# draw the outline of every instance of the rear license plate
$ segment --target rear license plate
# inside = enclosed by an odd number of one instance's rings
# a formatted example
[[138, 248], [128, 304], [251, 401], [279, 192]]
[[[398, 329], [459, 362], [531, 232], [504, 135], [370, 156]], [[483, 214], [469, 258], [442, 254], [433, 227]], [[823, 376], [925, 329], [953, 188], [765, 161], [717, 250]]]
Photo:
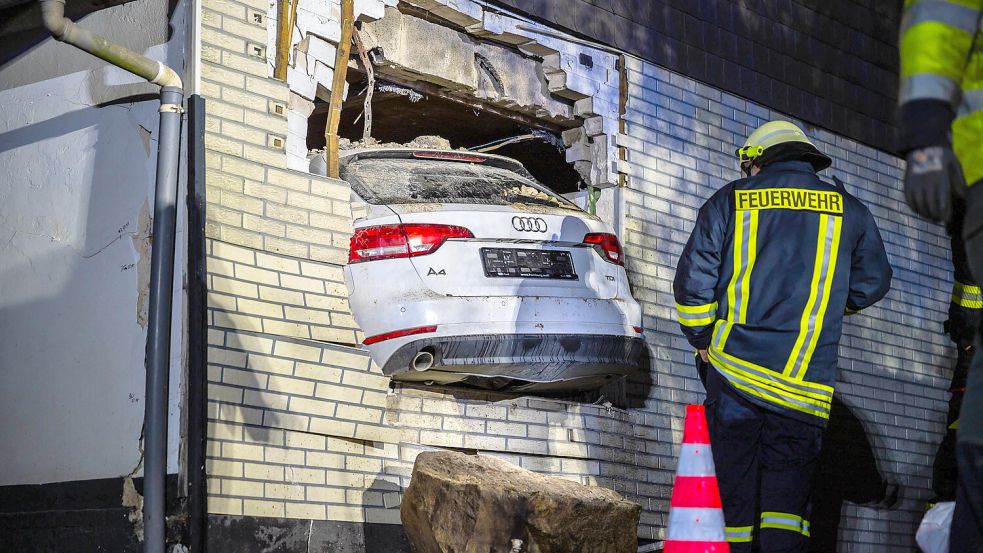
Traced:
[[509, 248], [481, 248], [480, 252], [486, 277], [536, 278], [574, 280], [578, 278], [574, 268], [571, 255], [568, 251], [515, 249]]

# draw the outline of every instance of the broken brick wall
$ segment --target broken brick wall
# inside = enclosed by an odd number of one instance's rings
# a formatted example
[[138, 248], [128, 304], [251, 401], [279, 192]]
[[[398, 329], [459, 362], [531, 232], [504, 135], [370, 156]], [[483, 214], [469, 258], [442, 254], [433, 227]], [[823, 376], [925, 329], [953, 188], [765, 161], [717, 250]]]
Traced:
[[[296, 54], [293, 72], [306, 63], [302, 84], [314, 81], [313, 92], [271, 79], [268, 42], [274, 25], [266, 1], [202, 0], [202, 93], [207, 97], [207, 166], [209, 258], [209, 504], [216, 550], [227, 539], [255, 540], [256, 528], [278, 528], [270, 543], [320, 543], [354, 551], [371, 550], [371, 536], [385, 535], [387, 550], [406, 549], [397, 526], [399, 502], [417, 452], [445, 446], [498, 456], [532, 470], [614, 489], [643, 505], [640, 539], [662, 539], [682, 422], [682, 405], [702, 400], [702, 390], [692, 368], [692, 354], [674, 323], [671, 283], [675, 261], [703, 199], [738, 173], [732, 153], [754, 125], [780, 114], [626, 55], [627, 103], [622, 134], [618, 130], [615, 64], [594, 63], [595, 73], [579, 66], [578, 48], [605, 51], [467, 1], [413, 1], [416, 6], [460, 23], [476, 36], [504, 38], [530, 51], [545, 44], [557, 54], [549, 85], [586, 94], [575, 102], [604, 149], [625, 148], [626, 160], [610, 154], [597, 170], [611, 184], [622, 174], [626, 187], [605, 189], [603, 216], [621, 232], [635, 295], [643, 305], [652, 361], [647, 376], [629, 383], [639, 406], [628, 410], [549, 400], [393, 388], [357, 345], [362, 337], [350, 315], [341, 273], [351, 229], [349, 191], [344, 182], [304, 173], [305, 150], [292, 150], [291, 136], [303, 140], [309, 97], [328, 83], [337, 31], [337, 3], [319, 7], [307, 20], [322, 54]], [[806, 129], [835, 160], [833, 170], [876, 214], [896, 268], [895, 288], [885, 301], [848, 323], [843, 339], [841, 400], [861, 431], [855, 438], [882, 481], [900, 488], [900, 503], [883, 510], [846, 504], [835, 507], [844, 548], [861, 550], [875, 544], [909, 547], [928, 487], [932, 452], [942, 432], [950, 351], [939, 329], [945, 310], [946, 247], [941, 232], [906, 215], [900, 193], [900, 162], [891, 156], [820, 129]], [[388, 2], [356, 2], [358, 18], [382, 17]], [[877, 502], [880, 498], [845, 494], [859, 502]]]

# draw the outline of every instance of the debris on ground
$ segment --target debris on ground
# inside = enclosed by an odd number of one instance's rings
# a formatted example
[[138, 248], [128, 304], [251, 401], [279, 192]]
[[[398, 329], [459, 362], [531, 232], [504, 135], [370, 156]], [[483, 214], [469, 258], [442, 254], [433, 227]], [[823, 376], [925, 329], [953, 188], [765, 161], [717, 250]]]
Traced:
[[548, 553], [587, 551], [595, 553], [635, 553], [637, 546], [637, 528], [641, 507], [610, 490], [534, 473], [493, 457], [470, 455], [449, 451], [421, 452], [415, 463], [410, 484], [404, 495], [401, 507], [401, 521], [414, 553], [447, 553], [469, 551]]
[[363, 140], [353, 141], [343, 138], [339, 139], [339, 150], [345, 150], [375, 148], [401, 148], [424, 149], [447, 150], [453, 150], [449, 140], [439, 136], [431, 135], [424, 135], [418, 137], [407, 143], [398, 143], [390, 142], [382, 143], [373, 138]]

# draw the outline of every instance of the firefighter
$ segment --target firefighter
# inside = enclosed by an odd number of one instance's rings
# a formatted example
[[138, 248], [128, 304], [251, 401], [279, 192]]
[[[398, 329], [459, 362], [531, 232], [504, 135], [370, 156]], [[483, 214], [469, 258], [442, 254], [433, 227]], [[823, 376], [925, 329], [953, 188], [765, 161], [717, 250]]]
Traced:
[[[954, 244], [953, 258], [957, 261], [957, 281], [959, 256], [965, 253], [965, 265], [978, 282], [983, 276], [983, 112], [983, 37], [981, 16], [983, 0], [907, 0], [904, 5], [899, 44], [901, 73], [899, 98], [901, 127], [900, 148], [907, 161], [904, 183], [907, 202], [915, 212], [933, 221], [948, 222], [957, 203], [964, 204], [965, 216], [960, 228], [950, 229], [953, 236], [964, 238], [965, 245]], [[975, 355], [968, 372], [959, 415], [956, 451], [958, 482], [950, 545], [950, 551], [966, 552], [983, 551], [983, 365], [983, 356]], [[967, 296], [980, 301], [979, 289], [974, 287]]]
[[946, 422], [946, 432], [938, 449], [933, 466], [933, 479], [932, 484], [935, 495], [933, 502], [954, 501], [956, 496], [957, 470], [955, 451], [960, 408], [965, 390], [967, 376], [974, 350], [973, 344], [976, 332], [979, 327], [983, 310], [983, 295], [970, 274], [960, 233], [965, 211], [962, 202], [957, 200], [953, 208], [953, 218], [946, 230], [950, 235], [954, 277], [947, 319], [944, 324], [944, 330], [956, 347], [957, 357], [949, 387], [950, 397]]
[[762, 551], [805, 552], [809, 530], [809, 495], [812, 473], [820, 451], [822, 431], [828, 419], [836, 378], [838, 347], [843, 315], [870, 307], [888, 292], [892, 273], [879, 233], [869, 209], [842, 188], [821, 181], [816, 174], [830, 165], [831, 159], [819, 151], [796, 125], [776, 120], [757, 128], [738, 151], [744, 177], [719, 189], [701, 208], [691, 236], [680, 257], [674, 281], [674, 293], [681, 329], [702, 360], [708, 362], [706, 411], [726, 522], [726, 536], [733, 552], [751, 551], [752, 540], [759, 543]]

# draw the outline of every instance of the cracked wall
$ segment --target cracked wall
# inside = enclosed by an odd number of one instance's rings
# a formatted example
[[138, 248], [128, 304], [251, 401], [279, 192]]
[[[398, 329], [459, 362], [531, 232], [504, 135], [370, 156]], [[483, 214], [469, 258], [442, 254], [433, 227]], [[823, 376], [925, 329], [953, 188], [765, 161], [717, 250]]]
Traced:
[[[150, 218], [153, 200], [158, 120], [157, 101], [130, 96], [155, 92], [156, 88], [125, 72], [89, 58], [66, 45], [46, 39], [0, 71], [0, 167], [6, 176], [0, 184], [0, 373], [0, 437], [7, 446], [0, 449], [0, 485], [31, 484], [123, 477], [138, 465], [144, 404], [144, 359], [149, 268]], [[185, 3], [179, 3], [169, 19], [167, 1], [139, 0], [93, 13], [79, 22], [180, 69], [184, 67]], [[179, 396], [181, 388], [181, 315], [177, 313], [172, 355], [168, 473], [178, 473]], [[183, 253], [178, 247], [175, 306], [181, 306]], [[179, 208], [179, 223], [183, 225], [184, 211]], [[185, 240], [179, 226], [178, 245]]]

